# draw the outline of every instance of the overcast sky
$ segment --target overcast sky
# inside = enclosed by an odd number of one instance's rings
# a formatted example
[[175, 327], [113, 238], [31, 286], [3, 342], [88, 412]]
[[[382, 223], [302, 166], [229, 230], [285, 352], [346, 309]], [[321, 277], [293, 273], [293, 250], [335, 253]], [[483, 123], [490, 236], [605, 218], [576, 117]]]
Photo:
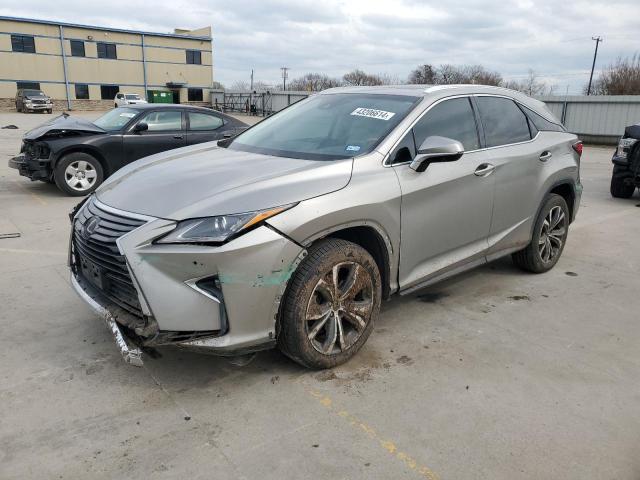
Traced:
[[490, 69], [498, 71], [507, 79], [523, 79], [531, 67], [547, 82], [556, 84], [556, 93], [564, 93], [568, 84], [570, 93], [577, 93], [588, 80], [594, 46], [591, 36], [600, 35], [605, 39], [600, 46], [596, 69], [612, 62], [619, 56], [629, 56], [640, 51], [640, 0], [579, 1], [565, 0], [508, 1], [504, 0], [467, 1], [459, 0], [422, 1], [406, 0], [389, 1], [367, 0], [238, 0], [228, 1], [206, 0], [155, 0], [137, 4], [121, 0], [103, 2], [80, 0], [23, 0], [10, 3], [11, 7], [0, 6], [0, 14], [162, 32], [172, 31], [174, 27], [186, 28], [213, 27], [214, 79], [228, 86], [237, 80], [248, 80], [251, 68], [255, 69], [255, 78], [271, 84], [280, 83], [280, 66], [289, 66], [291, 78], [313, 71], [339, 76], [356, 67], [374, 73], [386, 73], [404, 80], [415, 65], [426, 63], [481, 64]]

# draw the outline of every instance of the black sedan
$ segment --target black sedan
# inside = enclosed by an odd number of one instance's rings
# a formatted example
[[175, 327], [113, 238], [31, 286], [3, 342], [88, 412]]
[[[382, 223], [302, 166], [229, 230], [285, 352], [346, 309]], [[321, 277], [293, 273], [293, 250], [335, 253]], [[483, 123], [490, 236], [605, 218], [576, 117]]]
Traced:
[[53, 182], [65, 193], [75, 196], [88, 195], [99, 186], [104, 179], [125, 165], [140, 158], [175, 148], [231, 137], [248, 128], [246, 124], [229, 116], [205, 108], [179, 105], [139, 104], [113, 109], [92, 122], [66, 114], [57, 117], [25, 134], [20, 155], [9, 160], [9, 166], [18, 169], [20, 174], [34, 180]]

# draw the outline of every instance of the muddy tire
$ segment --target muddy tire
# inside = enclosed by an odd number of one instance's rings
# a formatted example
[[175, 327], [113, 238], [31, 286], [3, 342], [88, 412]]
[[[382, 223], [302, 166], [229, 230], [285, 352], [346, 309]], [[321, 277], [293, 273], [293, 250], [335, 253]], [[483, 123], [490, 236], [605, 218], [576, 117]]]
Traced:
[[81, 152], [75, 152], [66, 155], [59, 161], [55, 168], [54, 177], [55, 182], [58, 188], [69, 195], [74, 196], [83, 196], [92, 193], [102, 182], [104, 178], [103, 170], [99, 161], [91, 155]]
[[566, 243], [570, 218], [570, 213], [566, 202], [562, 196], [555, 194], [549, 194], [539, 214], [534, 227], [532, 241], [526, 248], [513, 254], [512, 258], [515, 265], [524, 270], [534, 273], [543, 273], [553, 268], [559, 259]]
[[626, 179], [631, 175], [629, 174], [625, 175], [618, 171], [615, 165], [612, 175], [610, 187], [610, 192], [613, 198], [631, 198], [635, 190], [635, 185], [632, 183], [626, 183]]
[[357, 353], [367, 340], [379, 315], [381, 299], [381, 279], [377, 264], [368, 252], [356, 244], [340, 239], [323, 239], [313, 245], [289, 282], [282, 305], [278, 338], [278, 346], [283, 353], [307, 368], [320, 369], [331, 368], [344, 363]]

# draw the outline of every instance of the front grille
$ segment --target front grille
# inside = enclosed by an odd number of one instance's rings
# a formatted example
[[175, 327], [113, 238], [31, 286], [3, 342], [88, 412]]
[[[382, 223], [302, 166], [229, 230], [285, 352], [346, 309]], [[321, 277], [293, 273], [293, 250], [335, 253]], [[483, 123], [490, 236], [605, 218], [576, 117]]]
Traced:
[[31, 101], [33, 102], [31, 103], [36, 104], [46, 104], [46, 100], [39, 100], [35, 99]]
[[144, 224], [145, 221], [114, 213], [99, 207], [92, 197], [76, 218], [73, 228], [73, 244], [76, 263], [77, 273], [81, 275], [108, 298], [122, 308], [137, 316], [142, 317], [142, 312], [137, 293], [129, 273], [124, 256], [120, 254], [116, 240], [125, 234]]

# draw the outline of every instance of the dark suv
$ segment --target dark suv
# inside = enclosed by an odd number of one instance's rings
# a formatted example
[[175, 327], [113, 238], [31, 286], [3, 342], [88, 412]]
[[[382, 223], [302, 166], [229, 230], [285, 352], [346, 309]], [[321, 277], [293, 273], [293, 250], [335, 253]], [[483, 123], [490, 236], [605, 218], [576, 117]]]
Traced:
[[35, 89], [19, 89], [16, 94], [15, 101], [16, 111], [25, 113], [28, 112], [45, 111], [50, 114], [53, 112], [53, 103], [50, 97], [46, 95], [43, 91]]
[[610, 191], [612, 196], [618, 198], [630, 198], [633, 194], [636, 187], [640, 187], [640, 123], [626, 127], [624, 135], [620, 139], [616, 150], [613, 156], [612, 161], [614, 165], [612, 175]]

